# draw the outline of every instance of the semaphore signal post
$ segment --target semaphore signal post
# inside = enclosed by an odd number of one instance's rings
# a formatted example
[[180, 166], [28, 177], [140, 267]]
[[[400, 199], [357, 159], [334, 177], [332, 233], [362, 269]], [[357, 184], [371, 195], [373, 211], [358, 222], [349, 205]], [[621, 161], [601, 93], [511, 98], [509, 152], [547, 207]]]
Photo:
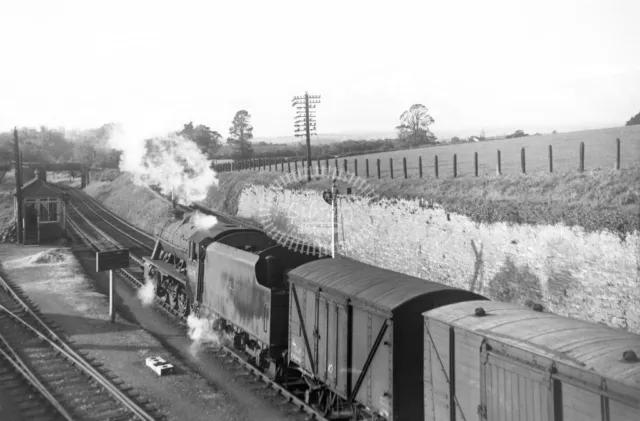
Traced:
[[307, 175], [308, 181], [311, 181], [311, 149], [310, 140], [311, 132], [316, 130], [315, 112], [309, 110], [312, 108], [316, 108], [316, 104], [320, 103], [320, 95], [309, 95], [306, 91], [304, 96], [295, 96], [292, 100], [292, 105], [297, 108], [294, 127], [295, 136], [298, 137], [306, 136], [307, 152]]

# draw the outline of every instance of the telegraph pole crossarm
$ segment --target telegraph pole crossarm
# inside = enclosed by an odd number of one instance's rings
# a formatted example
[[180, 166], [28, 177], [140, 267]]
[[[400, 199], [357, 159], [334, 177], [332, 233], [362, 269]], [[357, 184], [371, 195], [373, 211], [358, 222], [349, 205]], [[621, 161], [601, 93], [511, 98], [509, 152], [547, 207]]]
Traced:
[[320, 95], [310, 95], [306, 91], [304, 96], [295, 96], [292, 100], [292, 106], [295, 106], [297, 110], [294, 119], [294, 133], [296, 137], [306, 136], [307, 152], [307, 177], [308, 181], [311, 181], [311, 143], [310, 139], [312, 131], [315, 131], [316, 127], [314, 111], [310, 111], [310, 108], [315, 108], [316, 104], [320, 103]]

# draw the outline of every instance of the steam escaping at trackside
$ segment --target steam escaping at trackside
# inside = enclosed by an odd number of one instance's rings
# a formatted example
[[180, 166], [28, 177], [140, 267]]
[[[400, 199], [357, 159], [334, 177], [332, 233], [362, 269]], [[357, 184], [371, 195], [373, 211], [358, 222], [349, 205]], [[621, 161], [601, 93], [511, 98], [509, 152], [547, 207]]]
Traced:
[[199, 212], [195, 212], [195, 213], [192, 217], [193, 224], [195, 229], [199, 230], [204, 229], [204, 230], [209, 229], [216, 225], [218, 223], [218, 219], [212, 215], [206, 215]]
[[219, 185], [216, 173], [210, 167], [211, 163], [194, 142], [174, 133], [161, 132], [136, 126], [120, 124], [112, 128], [108, 143], [110, 147], [122, 151], [120, 166], [121, 171], [131, 173], [135, 184], [149, 186], [158, 185], [163, 194], [170, 195], [173, 191], [177, 196], [178, 202], [184, 205], [204, 200], [210, 187]]
[[137, 296], [141, 300], [142, 304], [146, 307], [152, 304], [154, 299], [155, 293], [155, 280], [151, 277], [145, 277], [145, 284], [138, 289]]
[[219, 334], [213, 329], [214, 321], [207, 318], [199, 318], [190, 314], [187, 318], [188, 332], [189, 338], [193, 341], [190, 347], [190, 352], [195, 358], [204, 345], [212, 345], [218, 347], [222, 346], [222, 340]]

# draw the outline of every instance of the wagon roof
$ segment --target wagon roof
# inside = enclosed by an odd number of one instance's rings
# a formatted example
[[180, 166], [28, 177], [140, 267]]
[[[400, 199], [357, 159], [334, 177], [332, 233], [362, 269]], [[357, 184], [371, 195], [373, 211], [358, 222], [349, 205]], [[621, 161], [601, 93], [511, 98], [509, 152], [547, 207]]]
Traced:
[[[640, 388], [640, 362], [625, 362], [622, 357], [625, 351], [632, 350], [640, 357], [640, 335], [596, 323], [564, 317], [544, 312], [538, 312], [515, 304], [489, 301], [469, 301], [436, 309], [423, 313], [425, 317], [442, 321], [448, 324], [468, 330], [482, 333], [489, 337], [516, 347], [537, 353], [593, 371], [605, 377], [633, 384]], [[474, 316], [476, 307], [482, 307], [488, 315], [483, 317]]]
[[191, 236], [189, 237], [189, 241], [199, 243], [206, 238], [215, 239], [223, 235], [228, 234], [234, 232], [245, 231], [249, 231], [262, 232], [256, 229], [240, 227], [239, 226], [221, 223], [220, 222], [212, 227], [205, 229], [199, 229], [195, 230]]
[[290, 271], [289, 276], [294, 283], [298, 281], [340, 295], [369, 304], [386, 311], [393, 311], [414, 298], [441, 291], [459, 291], [471, 294], [470, 292], [370, 265], [353, 260], [339, 257], [334, 259], [321, 259], [300, 266]]

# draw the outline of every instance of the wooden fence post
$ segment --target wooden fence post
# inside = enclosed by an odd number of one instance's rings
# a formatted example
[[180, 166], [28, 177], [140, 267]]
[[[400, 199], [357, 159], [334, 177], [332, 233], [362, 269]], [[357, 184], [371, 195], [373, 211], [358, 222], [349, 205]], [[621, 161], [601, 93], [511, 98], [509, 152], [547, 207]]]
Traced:
[[325, 159], [326, 163], [326, 172], [328, 176], [330, 172], [330, 167], [328, 158]]
[[291, 173], [291, 167], [290, 162], [291, 164], [290, 160], [287, 160], [288, 168], [288, 172]]
[[526, 168], [525, 153], [525, 149], [523, 146], [521, 149], [521, 163], [522, 173], [525, 174], [526, 174]]
[[358, 175], [358, 163], [357, 159], [358, 158], [354, 159], [354, 171], [356, 178]]
[[317, 161], [318, 167], [318, 174], [320, 175], [322, 174], [321, 163], [321, 161], [319, 157]]
[[618, 170], [620, 169], [620, 165], [621, 147], [621, 142], [619, 138], [617, 138], [616, 141], [616, 145], [617, 150], [616, 151], [616, 170]]
[[404, 178], [407, 179], [407, 170], [406, 157], [403, 157], [403, 164]]
[[501, 175], [501, 152], [498, 148], [497, 153], [497, 175]]
[[435, 170], [435, 177], [438, 178], [438, 157], [436, 154], [434, 158]]
[[380, 159], [377, 159], [377, 171], [378, 179], [382, 178], [381, 177], [381, 166]]
[[369, 163], [368, 159], [365, 160], [366, 172], [366, 177], [369, 178]]
[[549, 145], [549, 170], [551, 174], [553, 171], [553, 156], [552, 145]]
[[453, 159], [453, 172], [454, 178], [457, 178], [457, 156], [458, 155], [454, 154]]
[[584, 142], [581, 142], [580, 145], [580, 156], [579, 161], [580, 159], [579, 166], [579, 170], [580, 172], [584, 172], [584, 163], [585, 153]]
[[420, 155], [419, 158], [419, 178], [423, 178], [423, 172], [422, 163], [422, 159]]
[[335, 164], [336, 176], [340, 175], [339, 174], [339, 171], [338, 160], [339, 159], [335, 158]]
[[393, 162], [392, 158], [389, 159], [390, 163], [390, 174], [392, 180], [394, 177], [393, 166]]
[[344, 173], [345, 175], [347, 172], [348, 163], [347, 165], [347, 159], [344, 159], [343, 163]]
[[478, 154], [479, 153], [475, 152], [474, 161], [475, 173], [475, 177], [478, 177]]

